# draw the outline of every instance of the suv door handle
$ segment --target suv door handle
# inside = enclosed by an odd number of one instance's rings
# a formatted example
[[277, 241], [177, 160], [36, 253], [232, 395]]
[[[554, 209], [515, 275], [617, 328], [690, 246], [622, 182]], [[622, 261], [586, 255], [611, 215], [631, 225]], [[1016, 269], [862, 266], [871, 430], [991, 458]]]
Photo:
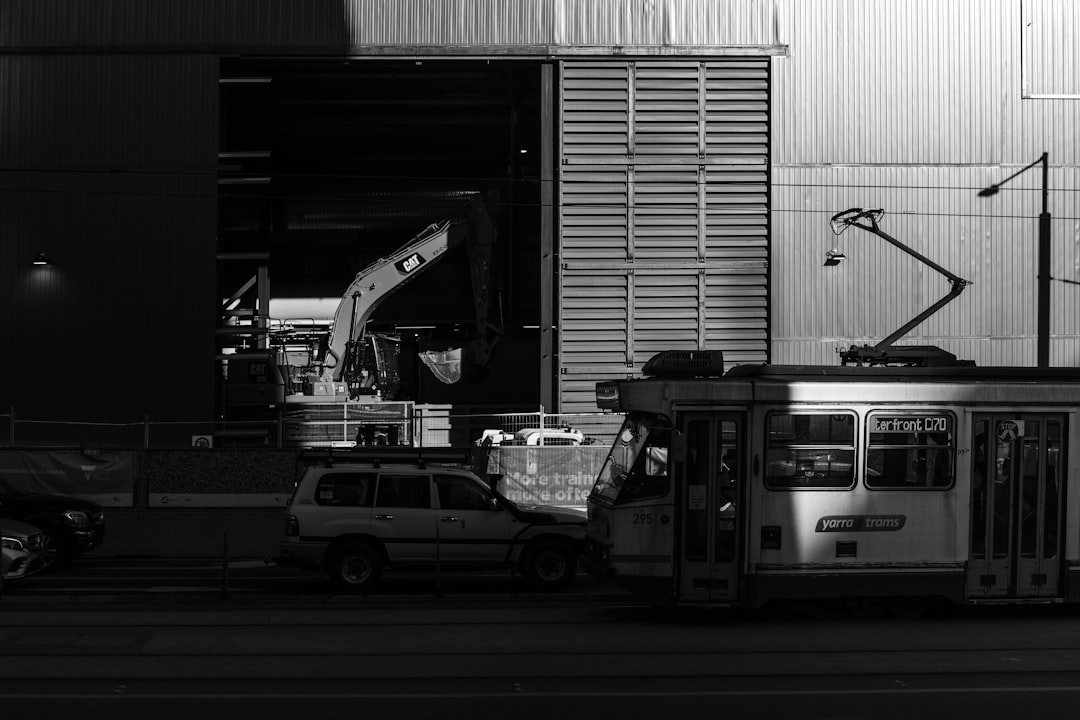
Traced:
[[444, 516], [440, 518], [440, 521], [445, 522], [456, 522], [460, 519], [459, 518], [452, 516]]
[[374, 515], [375, 519], [380, 520], [391, 520], [395, 517], [392, 515]]

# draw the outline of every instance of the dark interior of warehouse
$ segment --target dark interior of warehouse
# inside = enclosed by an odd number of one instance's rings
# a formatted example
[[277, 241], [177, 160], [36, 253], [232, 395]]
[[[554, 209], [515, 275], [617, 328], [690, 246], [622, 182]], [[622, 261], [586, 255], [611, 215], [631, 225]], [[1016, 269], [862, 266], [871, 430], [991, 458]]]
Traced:
[[[493, 289], [490, 314], [503, 331], [488, 368], [473, 368], [456, 384], [440, 383], [414, 359], [418, 350], [458, 347], [476, 331], [468, 253], [455, 248], [422, 276], [386, 297], [374, 314], [367, 330], [394, 333], [401, 338], [401, 398], [429, 403], [534, 408], [538, 400], [538, 326], [543, 295], [537, 265], [540, 249], [541, 86], [539, 64], [524, 61], [234, 58], [222, 60], [220, 89], [219, 254], [266, 254], [270, 300], [321, 298], [339, 300], [358, 271], [398, 248], [426, 227], [450, 216], [477, 195], [485, 202], [498, 230], [492, 265]], [[302, 346], [320, 331], [318, 318], [271, 317], [269, 342]], [[218, 290], [227, 299], [253, 272], [249, 263], [219, 263]], [[224, 339], [241, 347], [256, 340], [238, 335]]]

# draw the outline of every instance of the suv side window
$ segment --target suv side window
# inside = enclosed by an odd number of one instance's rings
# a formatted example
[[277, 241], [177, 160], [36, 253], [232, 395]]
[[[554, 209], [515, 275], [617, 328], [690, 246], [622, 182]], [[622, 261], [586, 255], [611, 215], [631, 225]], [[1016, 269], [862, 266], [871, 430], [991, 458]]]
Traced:
[[379, 479], [375, 505], [382, 508], [431, 508], [430, 476], [426, 474], [380, 474]]
[[487, 494], [474, 482], [465, 477], [454, 475], [436, 475], [435, 479], [438, 495], [440, 508], [447, 510], [487, 510], [492, 509], [491, 496]]
[[315, 493], [315, 502], [320, 505], [343, 506], [356, 506], [371, 507], [374, 499], [374, 490], [376, 477], [374, 473], [348, 472], [327, 472], [319, 478]]

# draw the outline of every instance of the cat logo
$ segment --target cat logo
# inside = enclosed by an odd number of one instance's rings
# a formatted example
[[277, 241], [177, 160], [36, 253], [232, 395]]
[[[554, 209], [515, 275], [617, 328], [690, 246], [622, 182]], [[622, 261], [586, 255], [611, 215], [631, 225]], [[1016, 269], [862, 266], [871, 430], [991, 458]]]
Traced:
[[414, 252], [396, 263], [395, 266], [402, 275], [407, 275], [417, 270], [420, 266], [426, 262], [424, 258], [418, 253]]

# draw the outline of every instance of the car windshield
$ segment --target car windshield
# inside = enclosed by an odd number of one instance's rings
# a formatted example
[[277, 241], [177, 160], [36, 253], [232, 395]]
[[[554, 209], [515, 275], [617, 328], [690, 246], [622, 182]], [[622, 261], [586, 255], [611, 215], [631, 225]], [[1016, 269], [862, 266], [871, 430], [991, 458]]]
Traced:
[[666, 491], [668, 480], [668, 450], [670, 430], [656, 425], [655, 421], [647, 422], [645, 417], [630, 415], [625, 420], [598, 475], [591, 494], [612, 502], [662, 494]]

